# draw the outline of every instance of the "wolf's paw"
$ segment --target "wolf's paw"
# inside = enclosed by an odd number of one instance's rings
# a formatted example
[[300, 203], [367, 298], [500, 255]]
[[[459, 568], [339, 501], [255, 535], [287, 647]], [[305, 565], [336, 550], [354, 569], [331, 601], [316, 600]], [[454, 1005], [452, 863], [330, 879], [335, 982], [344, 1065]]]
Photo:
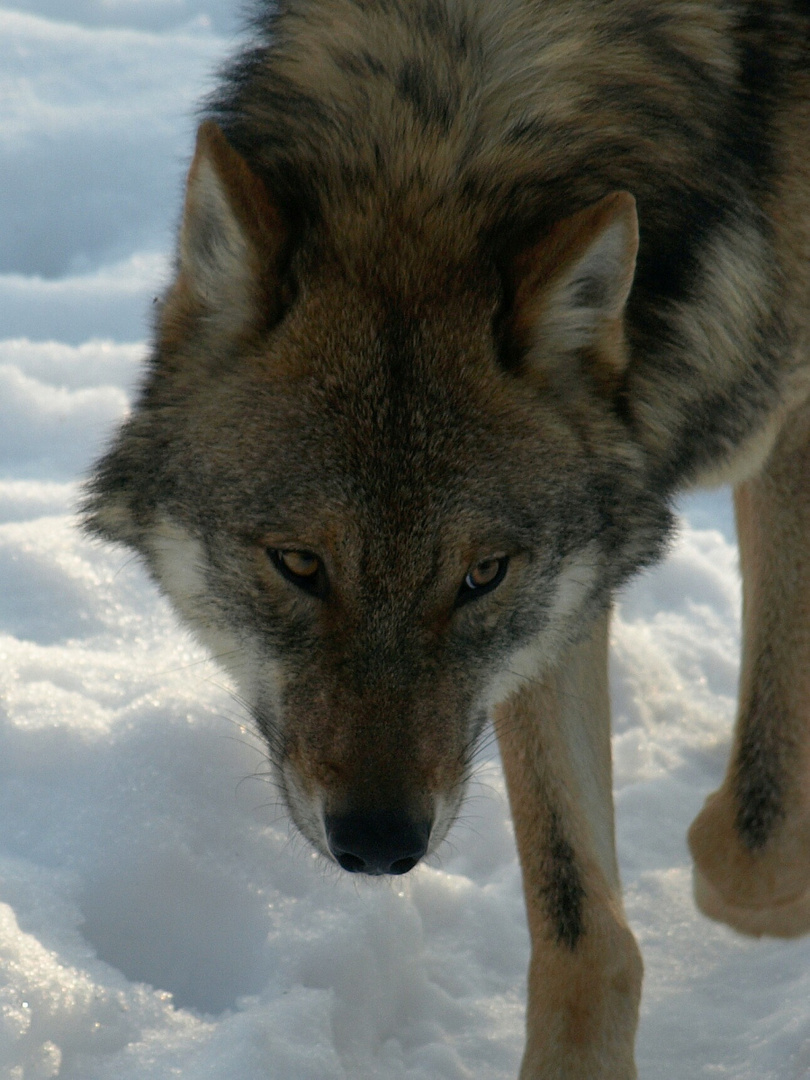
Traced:
[[694, 861], [693, 887], [697, 906], [709, 917], [726, 923], [739, 932], [756, 936], [794, 937], [810, 931], [810, 851], [806, 842], [804, 823], [784, 823], [777, 835], [760, 850], [751, 850], [743, 843], [735, 826], [734, 804], [726, 789], [722, 788], [708, 798], [704, 807], [691, 826], [688, 838]]
[[785, 938], [797, 937], [810, 932], [810, 891], [801, 894], [798, 898], [769, 907], [737, 907], [727, 902], [695, 865], [693, 869], [693, 888], [695, 901], [699, 909], [708, 917], [726, 924], [739, 933], [757, 937], [766, 936]]

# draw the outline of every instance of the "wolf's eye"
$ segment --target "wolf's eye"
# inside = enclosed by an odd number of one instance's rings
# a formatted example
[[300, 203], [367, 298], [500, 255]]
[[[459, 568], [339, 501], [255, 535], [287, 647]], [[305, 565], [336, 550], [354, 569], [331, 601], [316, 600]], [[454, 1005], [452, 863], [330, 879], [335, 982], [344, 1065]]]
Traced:
[[311, 578], [316, 575], [320, 567], [320, 560], [310, 552], [302, 551], [280, 551], [278, 555], [281, 562], [286, 570], [296, 577]]
[[506, 574], [509, 561], [508, 556], [495, 556], [478, 562], [469, 570], [459, 591], [456, 602], [457, 606], [466, 602], [477, 598], [495, 589], [503, 580]]
[[274, 566], [283, 577], [305, 591], [322, 599], [326, 596], [328, 585], [324, 566], [320, 558], [311, 552], [300, 550], [288, 550], [268, 548], [267, 553]]

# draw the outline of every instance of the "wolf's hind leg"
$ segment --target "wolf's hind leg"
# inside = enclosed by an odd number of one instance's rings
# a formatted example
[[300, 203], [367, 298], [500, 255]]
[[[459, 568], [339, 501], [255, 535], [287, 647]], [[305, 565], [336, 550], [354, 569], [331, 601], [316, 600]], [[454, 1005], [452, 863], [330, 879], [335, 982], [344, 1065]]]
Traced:
[[642, 975], [641, 957], [625, 919], [621, 899], [614, 839], [607, 669], [608, 616], [599, 620], [589, 639], [572, 650], [558, 672], [544, 680], [528, 683], [496, 710], [496, 726], [507, 783], [522, 870], [532, 948], [528, 987], [527, 1040], [520, 1080], [632, 1080], [636, 1075], [633, 1050]]
[[720, 790], [711, 795], [689, 831], [689, 842], [695, 862], [695, 896], [703, 912], [746, 933], [791, 936], [810, 931], [810, 408], [806, 405], [789, 418], [761, 474], [736, 488], [735, 501], [743, 582], [743, 646], [737, 723], [728, 771]]

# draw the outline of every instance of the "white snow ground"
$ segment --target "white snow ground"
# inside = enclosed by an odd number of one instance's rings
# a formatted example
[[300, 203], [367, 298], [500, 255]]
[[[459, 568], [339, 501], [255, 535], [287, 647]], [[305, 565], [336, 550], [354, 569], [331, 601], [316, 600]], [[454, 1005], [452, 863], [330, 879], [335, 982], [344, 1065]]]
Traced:
[[[515, 1076], [520, 1053], [527, 941], [518, 875], [499, 765], [485, 760], [463, 817], [435, 864], [394, 882], [362, 883], [322, 865], [291, 832], [265, 778], [262, 750], [218, 668], [184, 636], [136, 563], [79, 536], [71, 518], [79, 478], [124, 410], [141, 360], [151, 297], [165, 275], [183, 171], [192, 145], [192, 105], [211, 83], [211, 70], [233, 45], [235, 1], [208, 0], [21, 0], [0, 7], [0, 459], [0, 1080], [373, 1080], [506, 1080]], [[615, 761], [620, 853], [629, 915], [643, 947], [647, 968], [638, 1054], [643, 1080], [794, 1080], [810, 1076], [810, 943], [749, 942], [695, 914], [684, 830], [721, 774], [728, 745], [736, 678], [738, 582], [726, 494], [690, 500], [681, 537], [668, 563], [627, 591], [614, 627]]]

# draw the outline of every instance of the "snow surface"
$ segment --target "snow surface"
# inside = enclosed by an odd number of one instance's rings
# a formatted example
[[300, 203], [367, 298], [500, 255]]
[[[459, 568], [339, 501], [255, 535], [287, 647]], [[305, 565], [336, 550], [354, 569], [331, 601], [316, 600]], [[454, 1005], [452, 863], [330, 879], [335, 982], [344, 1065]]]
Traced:
[[[181, 631], [135, 561], [79, 536], [71, 516], [81, 476], [121, 415], [137, 377], [152, 297], [165, 279], [182, 175], [192, 147], [193, 104], [212, 84], [212, 71], [233, 45], [236, 3], [195, 0], [24, 0], [0, 9], [0, 177], [0, 455], [0, 1080], [355, 1080], [504, 1080], [515, 1077], [521, 1049], [527, 941], [519, 878], [499, 764], [489, 748], [458, 826], [434, 863], [394, 881], [361, 882], [324, 865], [292, 832], [267, 780], [263, 750], [221, 672]], [[646, 976], [638, 1052], [641, 1078], [787, 1080], [810, 1077], [810, 942], [749, 942], [699, 916], [692, 905], [685, 829], [722, 774], [728, 747], [737, 669], [739, 591], [727, 493], [689, 500], [681, 536], [668, 562], [628, 590], [618, 609], [613, 636], [616, 792], [619, 846], [628, 912], [645, 954]]]

